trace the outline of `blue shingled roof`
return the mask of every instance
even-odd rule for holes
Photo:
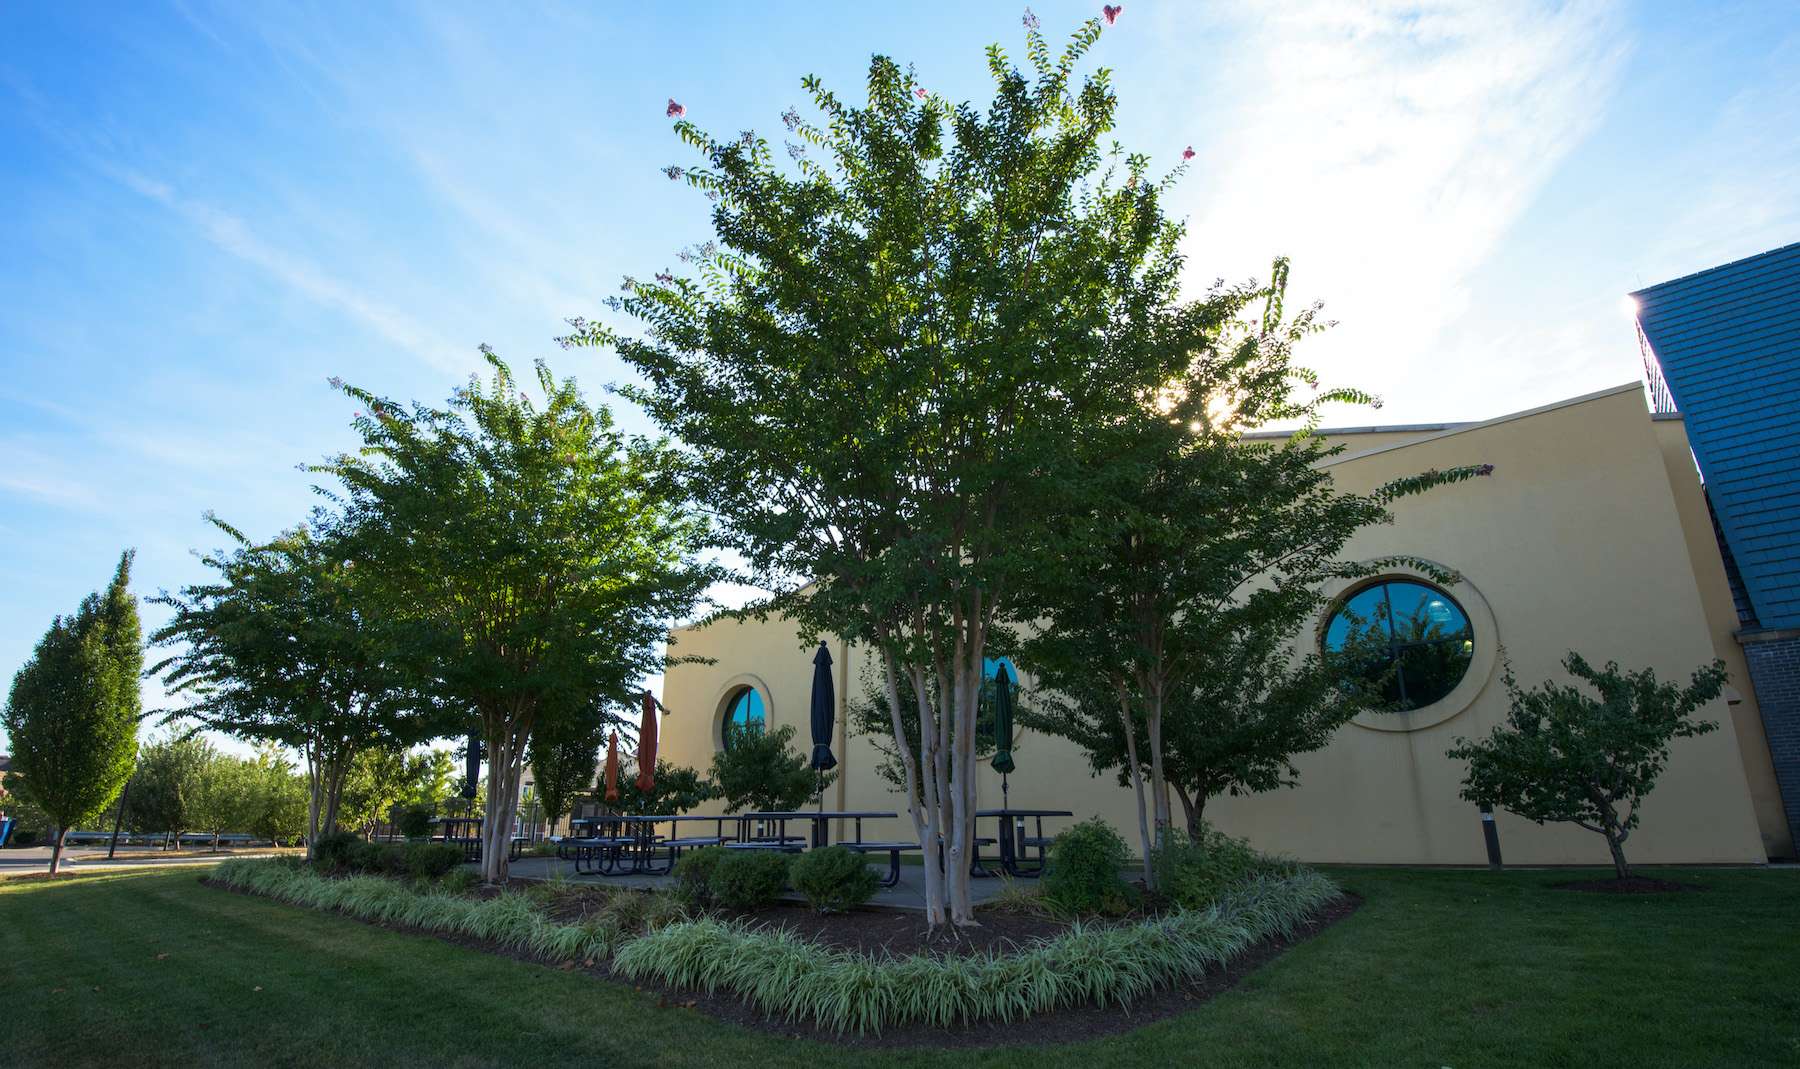
[[[1684,423],[1719,523],[1740,573],[1758,624],[1770,628],[1800,628],[1800,243],[1637,291],[1638,321]]]

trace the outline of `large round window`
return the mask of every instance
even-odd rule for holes
[[[1474,634],[1467,614],[1447,592],[1424,582],[1407,579],[1388,579],[1363,587],[1336,605],[1323,636],[1324,651],[1377,690],[1385,709],[1398,712],[1422,708],[1442,699],[1460,683],[1474,658]]]
[[[727,702],[723,720],[722,740],[727,750],[732,747],[736,739],[749,735],[760,735],[766,727],[766,714],[763,699],[755,688],[745,686],[736,691]]]

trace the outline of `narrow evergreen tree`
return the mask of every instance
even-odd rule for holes
[[[128,590],[133,551],[123,552],[110,586],[102,593],[89,594],[73,617],[57,617],[25,666],[15,676],[2,720],[11,742],[13,773],[7,787],[41,808],[52,819],[53,850],[49,874],[57,875],[68,829],[95,818],[115,800],[130,776],[136,751],[143,650],[136,600]]]

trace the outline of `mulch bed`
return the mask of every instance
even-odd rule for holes
[[[1551,885],[1552,889],[1591,893],[1622,894],[1628,895],[1702,891],[1701,886],[1647,877],[1634,877],[1624,879],[1569,881]]]
[[[494,942],[388,923],[361,921],[376,927],[424,936],[565,971],[582,971],[656,997],[658,1007],[688,1008],[760,1033],[812,1039],[849,1048],[909,1048],[968,1049],[1077,1042],[1126,1032],[1194,1009],[1231,988],[1261,966],[1355,912],[1362,904],[1362,898],[1345,892],[1295,929],[1292,936],[1265,938],[1192,983],[1160,990],[1127,1006],[1085,1005],[1011,1022],[986,1022],[943,1028],[921,1025],[887,1030],[878,1035],[839,1034],[810,1024],[769,1018],[731,994],[693,991],[616,976],[605,963],[552,965]],[[865,907],[846,914],[816,916],[804,908],[782,906],[748,915],[750,919],[789,926],[832,945],[867,951],[965,953],[1002,948],[1065,930],[1067,923],[1022,912],[980,910],[981,927],[961,933],[954,942],[927,939],[920,912]],[[610,893],[605,889],[574,889],[557,897],[552,913],[566,922],[598,909]],[[252,894],[203,877],[201,884],[234,893]]]

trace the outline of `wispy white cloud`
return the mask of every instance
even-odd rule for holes
[[[247,222],[232,214],[199,201],[184,198],[168,184],[127,169],[108,167],[127,187],[170,208],[217,248],[264,271],[270,278],[320,304],[346,314],[388,342],[410,352],[435,368],[454,373],[467,372],[473,362],[455,355],[470,348],[452,344],[416,319],[361,292],[354,284],[331,273],[303,257],[263,240]]]
[[[1421,415],[1405,384],[1444,373],[1433,342],[1470,304],[1469,282],[1566,156],[1598,122],[1614,90],[1627,48],[1616,12],[1603,2],[1490,4],[1455,0],[1333,2],[1249,7],[1228,17],[1234,44],[1214,82],[1225,85],[1223,124],[1204,132],[1206,150],[1181,193],[1193,221],[1195,267],[1207,276],[1263,273],[1274,253],[1292,255],[1294,295],[1325,298],[1339,327],[1318,341],[1307,355],[1337,379],[1350,379],[1400,401],[1383,416]],[[1181,103],[1195,114],[1217,114],[1219,101],[1198,97],[1218,86],[1210,83]],[[1191,49],[1192,34],[1167,36]]]

